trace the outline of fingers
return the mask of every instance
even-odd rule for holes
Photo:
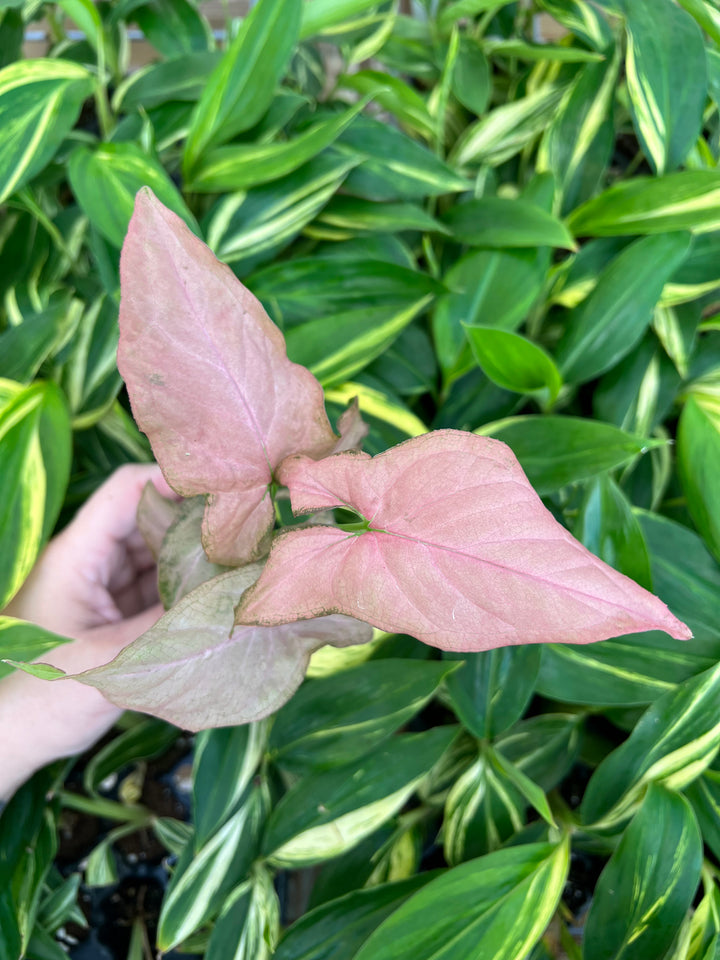
[[[102,539],[117,542],[125,541],[136,529],[136,512],[145,484],[151,481],[161,495],[177,500],[177,496],[168,486],[157,464],[130,464],[120,468],[93,494],[80,510],[67,532],[79,541],[88,540],[95,543]]]

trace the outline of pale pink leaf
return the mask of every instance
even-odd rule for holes
[[[152,482],[148,481],[143,490],[137,509],[137,526],[153,556],[157,560],[167,531],[179,516],[181,509],[181,503],[162,496]]]
[[[258,577],[262,565],[253,564],[231,571],[201,585],[178,602],[156,625],[118,655],[113,662],[78,675],[74,678],[97,689],[118,706],[156,715],[186,729],[200,730],[210,727],[243,724],[270,715],[289,699],[302,681],[312,652],[327,644],[342,646],[370,641],[373,631],[365,624],[347,617],[336,616],[273,627],[246,627],[233,629],[234,607],[243,591]]]
[[[358,398],[355,397],[340,417],[337,423],[337,428],[341,438],[336,444],[333,453],[355,450],[360,450],[369,430],[367,423],[363,420],[360,412]]]
[[[288,360],[283,337],[259,303],[176,215],[163,206],[147,187],[139,192],[121,258],[120,340],[117,364],[126,383],[136,421],[148,437],[168,483],[183,496],[209,494],[203,529],[204,545],[212,561],[233,566],[261,556],[268,546],[275,514],[268,490],[275,468],[288,454],[301,453],[320,458],[333,450],[338,440],[327,419],[321,385],[306,369]]]
[[[531,487],[510,448],[499,441],[459,431],[443,430],[413,439],[373,458],[365,454],[339,454],[318,462],[302,457],[285,460],[279,478],[289,487],[293,508],[298,514],[340,506],[354,510],[369,523],[365,532],[317,526],[283,533],[276,540],[259,582],[244,594],[236,615],[238,623],[266,625],[334,613],[351,614],[387,631],[407,633],[440,648],[458,651],[484,650],[503,645],[546,642],[586,643],[632,632],[661,629],[682,640],[691,634],[661,601],[593,556],[554,519]]]

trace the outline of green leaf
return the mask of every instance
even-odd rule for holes
[[[366,102],[362,101],[340,115],[316,123],[293,139],[277,143],[241,144],[218,147],[208,153],[190,178],[187,189],[196,192],[219,192],[243,189],[278,179],[291,173],[331,145],[352,122]]]
[[[479,739],[493,739],[517,721],[523,714],[532,696],[539,667],[541,648],[538,644],[501,648],[479,653],[442,653],[445,660],[464,661],[463,665],[447,677],[446,684],[453,710],[469,732]]]
[[[502,388],[523,394],[543,392],[551,405],[556,398],[562,385],[562,377],[552,357],[541,347],[518,334],[489,327],[463,324],[476,361],[488,378]]]
[[[645,451],[662,444],[662,441],[641,438],[625,432],[609,424],[576,417],[527,415],[494,422],[477,429],[476,433],[501,439],[512,448],[532,485],[542,495],[555,491],[569,483],[584,480],[629,462]]]
[[[616,824],[627,819],[648,783],[662,783],[670,789],[680,789],[694,780],[712,761],[720,745],[720,723],[715,705],[720,683],[720,665],[716,665],[709,670],[684,682],[655,701],[642,716],[627,740],[604,760],[593,774],[582,802],[581,813],[584,823]]]
[[[340,313],[361,308],[369,310],[379,307],[391,307],[399,311],[428,296],[444,292],[444,287],[426,274],[391,263],[353,258],[349,261],[340,263],[331,257],[310,257],[275,263],[254,273],[246,283],[262,301],[275,320],[288,325],[304,320],[312,320],[326,313]]]
[[[442,832],[444,857],[448,864],[452,866],[497,849],[524,826],[525,803],[522,796],[515,787],[492,762],[489,751],[483,751],[479,758],[453,783],[445,802]]]
[[[413,133],[430,140],[434,133],[434,123],[425,101],[409,84],[387,72],[372,70],[361,70],[356,73],[343,75],[338,78],[338,87],[352,90],[365,97],[370,97],[381,107],[396,117],[402,126]]]
[[[720,570],[706,550],[701,539],[687,527],[656,514],[636,511],[650,553],[651,571],[655,591],[671,608],[676,615],[688,623],[694,635],[692,646],[699,654],[717,659],[720,655],[720,625],[717,614],[717,598],[720,593]],[[672,648],[677,650],[677,643],[672,642]]]
[[[532,44],[516,39],[501,40],[487,40],[483,46],[487,53],[494,57],[516,58],[522,60],[533,62],[540,61],[544,62],[549,61],[572,63],[582,63],[602,61],[603,55],[580,47],[568,45],[555,45],[547,43]]]
[[[96,51],[102,48],[104,44],[103,29],[102,22],[97,7],[89,0],[58,0],[58,4],[69,18],[73,20],[76,26],[84,33],[87,40]]]
[[[65,302],[50,305],[40,312],[25,316],[22,322],[16,325],[7,327],[0,335],[0,377],[27,384],[34,378],[45,359],[55,351],[69,331],[70,322],[72,315]]]
[[[71,642],[68,638],[63,637],[46,630],[34,624],[8,616],[0,616],[0,661],[10,660],[15,661],[33,660],[41,657],[47,652],[64,643]],[[0,662],[0,678],[11,672],[11,668]]]
[[[611,236],[666,233],[670,231],[688,230],[696,234],[720,229],[720,173],[714,170],[689,170],[652,178],[638,177],[619,182],[573,211],[567,219],[568,227],[575,236]]]
[[[230,264],[236,273],[243,274],[273,257],[291,242],[331,199],[357,161],[327,150],[278,181],[221,198],[208,217],[206,234],[208,244],[220,259]]]
[[[554,819],[547,799],[543,790],[535,783],[518,767],[508,760],[499,752],[490,747],[489,755],[493,765],[518,791],[527,802],[542,818],[549,826],[557,828],[557,824]]]
[[[653,308],[659,299],[665,282],[683,261],[690,247],[691,235],[684,233],[672,233],[665,235],[646,237],[636,241],[620,253],[601,274],[594,289],[586,301],[569,314],[565,327],[565,332],[557,350],[558,363],[565,378],[571,382],[580,383],[593,379],[617,364],[639,341],[649,325]]]
[[[459,138],[450,156],[450,162],[460,166],[485,164],[496,166],[513,157],[544,130],[553,116],[563,95],[563,88],[547,85],[526,96],[497,107],[480,120],[468,127]]]
[[[194,114],[187,140],[183,160],[183,171],[187,178],[210,149],[249,129],[260,120],[272,103],[276,88],[284,74],[298,39],[302,9],[302,0],[260,0],[245,18],[240,29],[210,77]]]
[[[480,45],[471,37],[463,33],[459,37],[459,44],[450,79],[450,89],[459,102],[475,115],[480,116],[486,112],[492,91],[492,83],[490,65]]]
[[[617,77],[620,61],[618,56],[608,62],[586,65],[564,97],[554,118],[543,139],[539,154],[539,163],[553,172],[562,196],[561,210],[564,214],[592,196],[596,192],[611,157],[615,136],[612,113]]]
[[[150,759],[164,752],[177,740],[177,729],[171,725],[154,718],[144,718],[138,723],[117,736],[92,755],[83,772],[83,785],[88,794],[97,794],[103,781],[108,777],[134,762]]]
[[[445,218],[449,228],[457,240],[470,245],[484,247],[525,247],[546,246],[575,249],[575,241],[563,223],[541,208],[523,199],[510,199],[499,197],[483,197],[458,204],[451,208]]]
[[[537,687],[538,694],[560,702],[598,706],[619,706],[628,707],[648,704],[674,689],[677,683],[690,678],[711,666],[714,661],[683,646],[680,650],[667,649],[660,634],[654,632],[642,635],[630,635],[587,647],[571,645],[544,645]]]
[[[94,82],[90,73],[84,68],[71,62],[58,59],[35,59],[14,63],[0,71],[0,124],[4,132],[0,148],[0,203],[17,191],[47,166],[77,119],[83,102],[92,92]]]
[[[288,770],[301,773],[348,763],[371,751],[407,722],[427,704],[439,685],[456,667],[452,663],[382,659],[368,662],[327,677],[307,681],[295,695],[275,716],[269,745],[274,761]]]
[[[539,7],[548,13],[559,23],[596,50],[605,51],[612,44],[613,38],[612,31],[605,17],[585,0],[537,0]]]
[[[130,74],[117,88],[113,96],[113,106],[116,111],[129,112],[140,107],[145,109],[164,104],[168,101],[181,101],[196,102],[204,91],[208,78],[217,65],[222,55],[217,51],[200,50],[195,52],[182,54],[165,61],[148,65]]]
[[[278,866],[296,867],[322,861],[348,850],[398,811],[449,746],[458,731],[456,727],[442,726],[423,733],[397,736],[360,761],[304,777],[278,803],[269,819],[263,842],[263,852]]]
[[[414,231],[448,233],[447,228],[418,205],[410,203],[382,203],[344,196],[335,196],[319,216],[316,222],[326,224],[341,231],[348,231],[350,235],[365,232],[377,233],[382,232],[394,233],[402,231]]]
[[[702,398],[691,395],[686,401],[679,422],[677,440],[678,469],[690,513],[697,528],[715,557],[720,561],[720,491],[717,484],[720,473],[720,411],[708,402],[703,402]]]
[[[699,882],[702,863],[702,839],[692,809],[684,798],[652,784],[639,810],[599,878],[585,927],[583,958],[588,960],[653,960],[665,955],[679,930],[693,899]]]
[[[707,93],[707,79],[704,40],[700,29],[690,16],[670,0],[655,0],[651,9],[644,0],[625,0],[625,18],[627,37],[626,73],[633,123],[644,152],[655,172],[661,175],[681,164],[701,133]]]
[[[52,383],[38,381],[27,387],[5,380],[0,380],[0,535],[4,548],[0,556],[0,610],[12,598],[32,568],[40,550],[51,534],[65,495],[70,466],[70,425],[64,399],[59,389]]]
[[[720,771],[712,768],[704,772],[685,789],[684,793],[692,805],[702,834],[703,839],[717,859],[720,852]]]
[[[288,330],[286,338],[289,359],[306,366],[325,387],[347,380],[381,354],[396,338],[401,331],[429,304],[432,298],[427,296],[403,306],[391,304],[385,307],[356,308],[302,323]]]
[[[345,192],[371,200],[381,201],[394,200],[409,200],[468,190],[471,184],[426,148],[390,125],[361,115],[344,133],[336,143],[334,149],[341,150],[361,162],[349,175],[344,185]]]
[[[589,484],[573,531],[575,536],[593,553],[611,566],[633,579],[648,590],[652,590],[649,555],[641,527],[629,501],[620,488],[608,475],[597,478]]]
[[[176,866],[164,897],[158,928],[158,946],[164,953],[186,938],[220,910],[224,898],[245,876],[255,855],[260,831],[263,825],[269,803],[264,787],[260,786],[249,793],[243,805],[209,840],[197,850],[189,843]]]
[[[582,720],[581,715],[545,713],[519,722],[495,741],[494,747],[518,769],[544,790],[548,791],[557,785],[571,768],[579,752]]]
[[[450,293],[439,299],[432,320],[432,331],[438,358],[447,380],[471,369],[472,361],[463,324],[492,326],[497,329],[513,331],[524,319],[543,288],[545,269],[534,250],[494,251],[472,252],[456,261],[444,276],[444,282]]]
[[[490,10],[495,10],[507,5],[513,0],[455,0],[444,7],[438,18],[438,26],[441,31],[449,31],[454,24],[459,20],[473,17]]]
[[[165,57],[175,57],[187,53],[206,51],[212,47],[212,34],[208,23],[191,0],[152,0],[135,8],[131,18],[136,21],[148,41]]]
[[[388,960],[411,956],[417,960],[513,960],[522,960],[539,940],[553,915],[560,897],[568,869],[568,844],[564,842],[558,845],[542,844],[526,844],[501,850],[451,869],[416,893],[373,933],[355,956],[354,960]]]
[[[370,425],[370,433],[363,447],[369,452],[377,453],[411,436],[418,436],[429,431],[428,427],[401,401],[391,395],[389,391],[377,389],[358,382],[350,382],[325,389],[326,402],[336,406],[337,416],[357,397],[363,418]]]
[[[401,881],[360,890],[348,894],[316,908],[297,920],[286,932],[273,955],[273,960],[339,960],[343,957],[354,957],[369,935],[389,916],[420,888],[437,876],[437,872],[424,872],[416,876]]]
[[[379,0],[306,0],[303,6],[302,20],[300,39],[304,40],[329,30],[377,6]]]
[[[267,722],[261,721],[240,726],[201,731],[197,736],[193,767],[193,813],[195,824],[195,849],[200,849],[214,833],[220,829],[234,813],[245,795],[246,789],[257,769],[266,748],[268,727]]]
[[[135,195],[144,186],[149,186],[161,201],[178,215],[196,232],[199,228],[175,186],[162,166],[134,143],[103,143],[94,148],[80,147],[73,152],[69,160],[68,174],[71,186],[80,206],[97,229],[117,248],[122,246],[134,207]]]

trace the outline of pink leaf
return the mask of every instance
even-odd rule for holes
[[[261,566],[255,563],[221,575],[201,585],[177,603],[158,623],[108,664],[74,677],[96,688],[118,706],[157,715],[181,727],[194,730],[245,723],[270,715],[289,699],[303,680],[311,653],[325,644],[340,646],[368,642],[373,635],[370,626],[347,617],[335,616],[276,627],[246,627],[233,629],[233,609],[241,593],[258,577]]]
[[[294,511],[301,513],[341,506],[354,510],[366,520],[369,530],[352,531],[316,526],[279,535],[258,583],[244,594],[236,615],[237,623],[266,625],[333,613],[352,614],[388,632],[405,632],[439,648],[458,651],[483,650],[509,644],[549,642],[587,643],[631,632],[661,629],[682,640],[692,635],[661,601],[593,556],[552,517],[528,482],[510,448],[498,441],[458,431],[444,430],[415,438],[373,458],[365,454],[340,454],[318,462],[302,457],[289,458],[279,470],[280,480],[289,486]]]
[[[126,382],[137,424],[146,433],[169,484],[183,496],[209,494],[203,529],[203,542],[211,561],[233,566],[261,556],[268,547],[275,514],[268,488],[277,465],[289,454],[301,453],[320,458],[333,450],[337,441],[326,416],[321,386],[305,368],[288,361],[283,336],[254,297],[175,214],[165,208],[146,187],[139,192],[121,258],[120,342],[117,363]]]

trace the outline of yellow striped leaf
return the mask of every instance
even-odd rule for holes
[[[17,62],[0,71],[0,127],[3,133],[0,143],[0,203],[13,194],[29,181],[49,163],[63,140],[72,128],[79,114],[83,102],[93,89],[94,79],[86,69],[74,63],[58,59],[37,59]]]
[[[7,616],[0,616],[0,679],[11,672],[13,668],[2,661],[9,660],[21,661],[36,659],[59,645],[70,641],[66,638],[55,634],[33,624]]]
[[[31,569],[42,546],[50,535],[62,503],[69,474],[70,458],[70,423],[63,395],[54,384],[39,381],[27,387],[5,380],[0,380],[0,540],[4,547],[0,555],[0,609],[14,596]]]

